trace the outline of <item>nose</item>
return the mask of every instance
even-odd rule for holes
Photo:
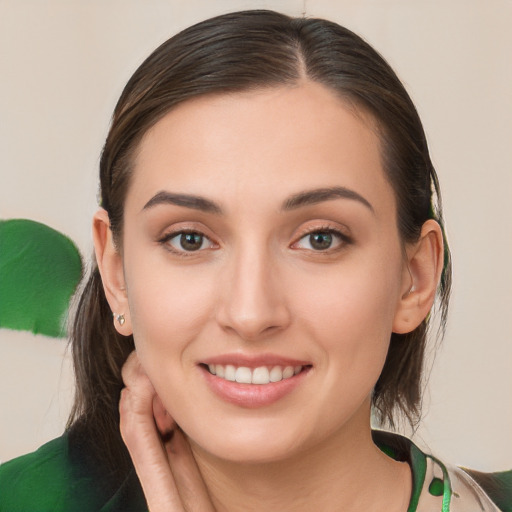
[[[234,257],[229,263],[225,273],[223,271],[220,285],[223,289],[217,309],[217,321],[224,330],[234,332],[241,338],[248,341],[265,339],[270,335],[286,328],[290,322],[290,313],[285,300],[285,285],[279,278],[280,273],[278,267],[266,250],[251,249],[247,248]]]

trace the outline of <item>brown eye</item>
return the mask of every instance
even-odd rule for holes
[[[303,236],[299,241],[294,244],[294,248],[304,249],[318,252],[322,251],[326,251],[339,248],[345,244],[350,243],[349,238],[343,234],[331,229],[327,230],[323,230],[313,231]]]
[[[311,247],[315,250],[324,250],[328,249],[332,246],[333,240],[333,236],[331,233],[320,232],[316,233],[309,234],[309,243]]]
[[[182,249],[189,251],[195,251],[200,249],[203,244],[203,236],[197,233],[182,233],[179,238],[179,242]]]
[[[211,241],[204,235],[198,232],[177,232],[166,238],[165,242],[172,247],[173,250],[180,252],[193,252],[212,247],[213,245]]]

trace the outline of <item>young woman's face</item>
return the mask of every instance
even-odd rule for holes
[[[274,460],[311,448],[350,429],[368,429],[371,391],[383,367],[397,309],[408,275],[397,227],[395,197],[382,168],[378,141],[370,119],[349,107],[323,86],[307,82],[297,86],[201,98],[184,103],[163,118],[145,135],[136,158],[134,174],[126,200],[123,245],[124,274],[134,338],[141,362],[168,411],[196,445],[214,455],[231,460]]]

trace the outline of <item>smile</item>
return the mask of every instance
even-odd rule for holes
[[[249,384],[264,385],[277,382],[288,379],[302,372],[303,366],[299,365],[295,366],[281,366],[277,365],[269,367],[265,366],[260,366],[255,368],[251,368],[243,366],[239,366],[218,364],[209,364],[208,369],[211,374],[227,381],[235,382],[245,384]]]
[[[310,374],[313,366],[309,361],[292,359],[270,354],[261,354],[257,356],[251,356],[236,354],[225,354],[200,362],[198,366],[209,389],[223,401],[245,408],[256,408],[269,406],[293,393]]]

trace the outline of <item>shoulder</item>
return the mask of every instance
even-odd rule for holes
[[[136,475],[130,473],[124,480],[113,487],[105,479],[87,460],[87,453],[70,446],[69,435],[64,435],[45,444],[36,451],[4,463],[0,465],[0,512],[25,512],[35,510],[40,512],[89,511],[111,512],[120,511],[142,511],[147,510]]]
[[[67,436],[62,436],[44,445],[35,452],[22,456],[0,465],[0,510],[12,511],[36,509],[43,510],[60,510],[66,501],[63,490],[67,487],[62,483],[69,479],[67,468]]]
[[[464,468],[463,471],[470,476],[475,483],[480,486],[485,493],[493,500],[502,512],[512,512],[512,470],[492,473],[484,473]]]
[[[433,510],[454,511],[458,510],[481,512],[512,512],[512,471],[497,473],[483,473],[445,464],[435,457],[422,451],[410,440],[401,436],[387,432],[379,431],[374,431],[373,436],[376,443],[385,453],[395,459],[408,462],[411,467],[413,482],[413,492],[408,512],[425,512]]]

